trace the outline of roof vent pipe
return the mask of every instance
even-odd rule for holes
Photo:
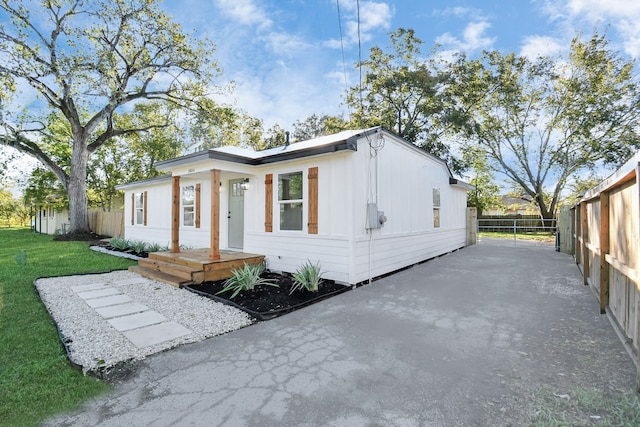
[[[289,146],[290,140],[290,133],[289,131],[285,131],[285,138],[286,136],[285,144],[285,148]]]

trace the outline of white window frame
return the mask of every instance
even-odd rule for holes
[[[439,187],[434,187],[432,191],[433,211],[433,228],[441,228],[441,220],[440,222],[441,217],[440,213],[441,203],[441,193]]]
[[[304,232],[305,195],[305,180],[304,182],[305,175],[302,170],[297,170],[295,171],[280,173],[277,176],[277,196],[279,221],[278,222],[279,230],[287,232]],[[289,176],[293,176],[298,174],[300,177],[300,194],[301,198],[293,199],[283,199],[284,195],[282,194],[281,184],[283,177]],[[283,227],[285,218],[283,211],[290,207],[299,204],[300,206],[300,224],[298,228],[293,228]]]
[[[134,196],[135,204],[134,208],[135,218],[135,225],[144,225],[144,191],[139,193],[135,193]]]
[[[182,186],[181,191],[181,206],[182,226],[191,228],[195,228],[196,212],[196,184],[190,184]],[[192,193],[191,203],[185,203],[185,193],[189,188]],[[191,223],[188,223],[188,218],[191,218]]]

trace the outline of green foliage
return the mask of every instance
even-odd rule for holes
[[[27,251],[24,249],[20,249],[20,250],[17,255],[13,257],[17,265],[24,266],[27,264],[27,260],[28,256]]]
[[[147,245],[144,241],[134,241],[130,242],[130,247],[134,252],[139,253],[145,252]]]
[[[244,267],[241,269],[236,269],[232,270],[233,276],[225,281],[223,289],[216,294],[233,291],[230,297],[231,299],[238,295],[240,292],[245,291],[252,290],[256,287],[261,285],[278,286],[273,280],[260,277],[265,269],[263,264],[250,264],[244,263]]]
[[[23,426],[38,425],[45,419],[55,414],[72,410],[82,403],[108,390],[109,385],[89,376],[85,376],[68,362],[54,323],[34,290],[33,282],[39,277],[47,277],[106,272],[126,269],[136,262],[89,250],[85,242],[54,241],[52,236],[34,233],[27,229],[0,229],[0,333],[0,424],[10,426]],[[24,266],[16,264],[14,257],[20,250],[24,250],[30,260]]]
[[[317,292],[319,285],[321,282],[321,274],[322,274],[319,262],[313,263],[308,259],[303,265],[299,267],[295,273],[293,273],[294,283],[290,293],[304,289],[311,292]]]
[[[188,35],[159,8],[157,0],[107,1],[84,2],[80,1],[38,2],[27,0],[0,0],[0,9],[6,18],[0,31],[5,59],[0,66],[0,94],[5,97],[15,94],[8,86],[22,84],[32,88],[39,98],[36,102],[28,98],[29,104],[41,102],[49,107],[35,109],[17,105],[13,112],[6,112],[1,118],[7,134],[0,142],[35,158],[52,171],[68,193],[71,215],[70,232],[88,232],[87,159],[112,139],[167,126],[167,120],[137,124],[120,118],[124,111],[150,101],[168,103],[183,109],[197,109],[201,99],[205,99],[216,87],[211,83],[221,72],[213,57],[214,43]],[[102,164],[113,153],[103,153]],[[47,119],[51,112],[57,116],[56,120]],[[36,122],[45,126],[33,126]]]
[[[159,252],[168,250],[168,248],[157,243],[150,243],[152,244],[147,244],[146,249],[146,251],[150,253],[155,252]]]
[[[610,395],[599,390],[579,387],[571,390],[565,394],[557,394],[546,388],[541,389],[535,396],[536,414],[529,425],[538,426],[583,426],[596,424],[600,426],[626,426],[630,427],[640,425],[640,400],[637,394],[627,393],[620,395]]]
[[[566,197],[562,200],[561,204],[565,206],[573,206],[578,203],[587,191],[595,187],[600,184],[604,179],[595,175],[591,175],[583,178],[574,177],[572,181],[568,185],[568,193]]]
[[[322,114],[323,115],[312,114],[303,121],[297,120],[293,125],[292,139],[296,141],[302,141],[312,139],[320,136],[329,135],[346,129],[350,126],[345,120],[339,117]]]
[[[391,45],[386,52],[377,46],[370,49],[370,56],[360,64],[365,71],[361,92],[360,85],[350,88],[347,94],[347,104],[354,110],[352,121],[360,127],[367,127],[381,125],[394,131],[405,139],[416,144],[430,153],[445,159],[452,167],[462,165],[451,156],[449,146],[443,142],[443,136],[454,128],[457,106],[449,97],[445,90],[451,78],[441,65],[433,49],[425,59],[421,51],[423,41],[416,37],[414,30],[400,28],[390,34]]]
[[[640,113],[637,81],[632,74],[633,63],[623,61],[618,54],[610,49],[604,36],[594,34],[590,40],[584,41],[577,37],[572,41],[568,59],[544,57],[533,60],[513,54],[504,55],[499,52],[485,52],[479,60],[468,60],[462,55],[451,65],[452,83],[448,90],[453,98],[462,106],[465,138],[464,150],[481,150],[509,180],[518,185],[537,205],[543,218],[552,218],[558,205],[560,194],[572,175],[609,161],[608,154],[617,153],[619,164],[636,148],[634,137]]]
[[[109,245],[118,250],[125,251],[131,247],[131,245],[130,241],[124,238],[117,237],[113,237],[109,239]]]
[[[188,139],[199,144],[198,149],[201,150],[231,145],[258,148],[262,143],[263,125],[261,120],[248,115],[245,111],[227,106],[221,106],[210,99],[206,98],[199,101],[199,109],[189,116]]]
[[[278,147],[285,145],[286,141],[286,131],[280,127],[280,125],[276,124],[266,131],[267,134],[262,143],[259,147],[256,147],[256,149],[261,150]]]
[[[500,188],[493,180],[493,173],[487,161],[486,154],[478,150],[468,150],[463,153],[463,159],[470,168],[470,177],[469,184],[475,188],[467,192],[467,205],[471,207],[477,207],[477,215],[481,215],[488,209],[501,206]]]

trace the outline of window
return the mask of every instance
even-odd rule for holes
[[[183,225],[192,227],[195,226],[195,186],[191,185],[182,188],[182,203],[183,221]]]
[[[144,224],[144,193],[136,193],[135,196],[135,224]]]
[[[433,189],[433,223],[434,228],[439,228],[440,226],[440,189],[436,187],[434,188]]]
[[[303,188],[302,172],[294,172],[292,173],[282,174],[278,175],[278,199],[280,206],[280,230],[294,230],[301,231],[303,223]]]

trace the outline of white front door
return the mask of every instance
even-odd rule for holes
[[[244,191],[242,188],[242,179],[229,180],[229,201],[228,224],[228,248],[243,249],[244,220]]]

